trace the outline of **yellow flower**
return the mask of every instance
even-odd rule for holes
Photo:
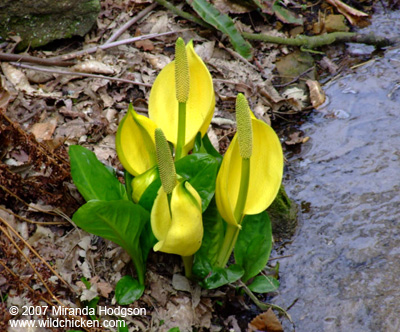
[[[249,183],[246,200],[241,217],[245,215],[250,215],[257,214],[265,210],[272,203],[280,188],[283,172],[283,155],[281,145],[279,139],[273,129],[265,123],[257,119],[252,115],[251,121],[252,131],[252,151],[250,159],[250,166]],[[217,177],[215,197],[218,209],[221,215],[225,221],[234,226],[239,226],[242,220],[236,220],[234,214],[238,198],[242,173],[242,157],[240,153],[238,137],[236,133],[225,155]]]
[[[159,242],[154,245],[154,251],[161,251],[166,253],[177,254],[183,256],[191,256],[200,248],[203,235],[201,200],[199,195],[189,182],[184,181],[177,184],[173,190],[169,204],[167,195],[161,186],[159,190],[151,212],[151,224],[153,232]]]
[[[211,75],[200,57],[195,52],[191,41],[186,46],[186,51],[189,70],[189,93],[186,105],[186,122],[185,143],[183,150],[185,154],[193,148],[195,136],[200,131],[203,136],[206,132],[211,121],[215,104],[215,97]],[[176,149],[177,143],[179,105],[177,99],[175,79],[175,61],[173,61],[164,67],[157,77],[150,92],[149,103],[149,116],[163,131],[168,141],[172,142]]]
[[[122,120],[119,125],[116,137],[116,148],[119,159],[126,170],[132,175],[137,176],[145,172],[157,164],[155,149],[155,144],[154,133],[157,126],[155,125],[153,121],[146,117],[138,114],[134,111],[133,106],[129,105],[128,111],[126,115]]]

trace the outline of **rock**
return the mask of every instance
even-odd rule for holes
[[[282,185],[280,189],[276,198],[267,211],[270,217],[272,225],[272,229],[275,240],[288,239],[292,237],[296,229],[297,223],[297,214],[298,208],[297,204],[291,201],[287,195],[283,185]]]
[[[17,49],[23,49],[27,47],[36,47],[44,45],[54,40],[64,38],[69,38],[76,35],[83,36],[92,28],[96,21],[100,8],[100,4],[99,0],[60,0],[56,1],[52,0],[2,0],[0,3],[0,40],[5,39],[10,35],[19,35],[22,39]]]

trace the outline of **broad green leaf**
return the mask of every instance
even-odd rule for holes
[[[204,271],[204,264],[203,262],[205,258],[211,265],[215,264],[220,248],[224,238],[224,223],[218,212],[215,202],[214,198],[203,215],[203,219],[204,233],[201,248],[197,251],[195,255],[194,268],[197,268],[196,265],[199,264],[199,276],[205,277],[209,271]]]
[[[213,157],[207,154],[193,154],[183,158],[176,162],[176,172],[182,177],[190,183],[200,196],[202,201],[202,211],[205,211],[214,195],[215,189],[215,183],[219,165],[218,161]]]
[[[285,8],[280,5],[280,1],[275,1],[272,7],[272,9],[277,18],[284,23],[299,25],[303,25],[303,19],[298,17],[292,12]]]
[[[218,161],[220,165],[222,161],[222,157],[220,153],[215,149],[210,140],[207,134],[203,136],[202,142],[204,147],[207,153],[211,155],[218,160]]]
[[[214,267],[204,280],[199,283],[203,288],[210,289],[214,289],[226,284],[234,282],[238,280],[243,276],[244,272],[243,268],[237,264],[228,266],[228,268],[224,268]]]
[[[133,201],[132,196],[132,181],[134,177],[128,171],[124,170],[124,175],[125,187],[128,199],[132,201]]]
[[[244,282],[257,275],[266,265],[268,261],[272,247],[272,232],[271,223],[266,211],[256,215],[247,215],[242,222],[242,229],[239,234],[234,250],[235,262],[244,268],[245,272],[242,278]]]
[[[268,293],[276,291],[279,287],[280,283],[277,279],[271,276],[266,276],[263,275],[255,277],[253,281],[248,287],[251,291],[258,293]]]
[[[142,285],[135,279],[130,276],[125,276],[120,279],[116,285],[115,292],[115,297],[118,304],[122,305],[126,305],[130,304],[139,299],[142,295],[145,289],[144,285]]]
[[[143,259],[143,254],[139,238],[146,224],[149,223],[149,213],[142,207],[127,200],[109,201],[104,201],[92,200],[83,205],[73,216],[72,220],[81,228],[86,231],[109,240],[119,245],[127,251],[131,257],[137,271],[140,283],[144,285],[144,277],[145,267]]]
[[[138,203],[148,211],[150,212],[151,210],[158,191],[161,185],[161,181],[160,178],[158,178],[152,182],[142,195]]]
[[[237,52],[244,57],[248,59],[251,58],[252,54],[251,46],[242,36],[236,28],[232,19],[228,16],[219,12],[213,5],[205,0],[186,0],[188,4],[192,6],[192,7],[201,18],[206,22],[210,24],[220,31],[225,34],[229,37],[232,44]]]
[[[200,196],[202,201],[202,211],[205,211],[214,195],[216,178],[219,166],[218,161],[213,157],[207,154],[202,154],[198,153],[189,155],[179,160],[175,164],[177,174],[190,183]],[[161,185],[160,179],[158,178],[149,186],[143,194],[139,202],[146,210],[151,211],[154,200]]]
[[[169,329],[168,332],[180,332],[180,331],[179,327],[176,327]]]
[[[93,152],[79,145],[74,145],[69,148],[69,152],[71,167],[71,174],[75,185],[86,201],[95,200],[101,200],[106,201],[128,199],[125,188],[111,172],[97,158]]]
[[[205,153],[210,155],[217,159],[217,161],[218,161],[220,165],[222,161],[222,157],[212,144],[207,134],[206,133],[202,139],[201,137],[201,133],[198,133],[195,140],[195,144],[193,150],[193,154],[200,153]]]

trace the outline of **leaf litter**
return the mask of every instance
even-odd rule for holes
[[[208,30],[194,29],[190,23],[159,7],[151,11],[121,34],[121,39],[157,34],[152,38],[89,53],[81,52],[73,47],[86,48],[102,45],[115,31],[151,3],[145,0],[103,0],[96,28],[83,41],[67,42],[59,48],[33,50],[30,54],[42,58],[56,58],[67,52],[76,63],[67,70],[53,65],[27,65],[2,61],[0,76],[0,222],[0,295],[9,294],[0,306],[61,304],[73,306],[98,296],[100,305],[115,306],[113,291],[117,281],[124,275],[134,273],[129,256],[118,246],[74,227],[69,218],[84,201],[71,182],[67,152],[69,144],[80,144],[91,148],[102,162],[120,172],[122,168],[116,156],[115,137],[118,124],[132,101],[139,113],[146,114],[150,87],[159,71],[173,59],[175,40],[178,34],[186,40],[193,39],[197,51],[206,63],[213,77],[217,106],[209,133],[213,145],[223,154],[235,132],[233,99],[239,91],[245,94],[256,116],[275,126],[279,120],[292,121],[296,115],[308,114],[311,106],[316,108],[325,101],[323,91],[317,80],[318,68],[310,56],[284,46],[262,43],[253,43],[255,53],[252,62],[245,61],[230,49],[229,42]],[[144,331],[164,331],[179,326],[181,331],[246,331],[281,331],[280,324],[271,309],[250,321],[259,311],[246,309],[246,304],[232,288],[210,291],[200,289],[182,276],[182,269],[178,261],[166,262],[166,256],[155,255],[150,257],[147,275],[147,287],[142,298],[130,306],[147,308],[147,315],[130,320],[130,329],[138,327]],[[311,32],[314,27],[298,15],[309,12],[300,13],[295,1],[285,1],[274,7],[266,0],[261,11],[275,17],[274,26],[258,16],[256,24],[239,15],[235,23],[242,30],[268,33],[279,36],[285,35],[284,25],[304,24],[304,29]],[[318,32],[346,29],[343,16],[353,25],[360,24],[369,16],[338,1],[329,0],[333,9],[343,15],[335,15],[335,24],[329,23],[333,16],[322,17]],[[249,1],[244,7],[227,0],[215,2],[227,14],[244,14],[250,16],[259,1]],[[332,73],[337,73],[342,67],[334,50],[330,50],[318,63]],[[285,145],[304,144],[308,138],[296,130],[285,138]],[[7,331],[10,314],[0,309],[0,330]],[[12,52],[18,37],[0,45],[3,52]],[[156,35],[170,31],[181,31],[170,35]],[[90,282],[90,288],[81,280],[83,276]],[[12,230],[20,234],[21,238],[16,237]],[[325,11],[327,3],[320,6]]]

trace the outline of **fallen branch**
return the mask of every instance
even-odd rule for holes
[[[294,38],[291,38],[272,36],[264,34],[257,34],[242,32],[243,37],[249,40],[257,40],[269,43],[297,46],[311,50],[319,47],[336,43],[343,43],[347,42],[356,43],[361,43],[378,47],[386,47],[400,42],[400,38],[389,38],[377,36],[373,33],[367,34],[360,34],[352,32],[338,32],[328,33],[323,35],[311,36],[300,35]],[[192,15],[177,8],[166,0],[154,0],[170,10],[175,14],[207,28],[215,29],[202,20]]]
[[[184,30],[164,32],[165,33],[159,33],[144,35],[122,40],[104,44],[99,46],[92,47],[84,50],[63,55],[50,58],[50,59],[55,60],[64,60],[62,61],[73,59],[87,54],[91,54],[96,52],[99,50],[104,50],[110,48],[127,44],[132,43],[139,41],[158,37],[167,35],[176,34],[187,30],[185,28]]]
[[[300,35],[294,38],[289,38],[266,35],[267,34],[255,34],[243,32],[242,36],[250,40],[257,40],[272,43],[295,46],[307,48],[308,49],[312,49],[336,43],[344,43],[348,42],[353,43],[361,43],[378,47],[384,47],[392,45],[399,42],[400,38],[389,38],[378,36],[372,33],[368,34],[360,34],[352,32],[336,32],[324,34],[323,35],[311,36]]]
[[[134,24],[138,21],[143,18],[154,9],[158,5],[157,3],[153,3],[144,9],[132,18],[113,33],[111,37],[104,44],[108,44],[116,40],[127,30]]]
[[[132,84],[135,85],[139,85],[149,87],[153,85],[140,82],[130,80],[126,79],[112,77],[101,75],[87,73],[71,71],[67,70],[52,69],[33,66],[19,63],[12,62],[9,64],[11,64],[17,67],[28,69],[55,74],[66,75],[72,75],[77,76],[88,77],[104,79],[115,81]]]
[[[75,64],[74,62],[61,61],[53,58],[47,59],[49,58],[41,58],[33,56],[27,55],[18,54],[6,53],[0,53],[0,61],[26,62],[49,66],[71,66]]]

